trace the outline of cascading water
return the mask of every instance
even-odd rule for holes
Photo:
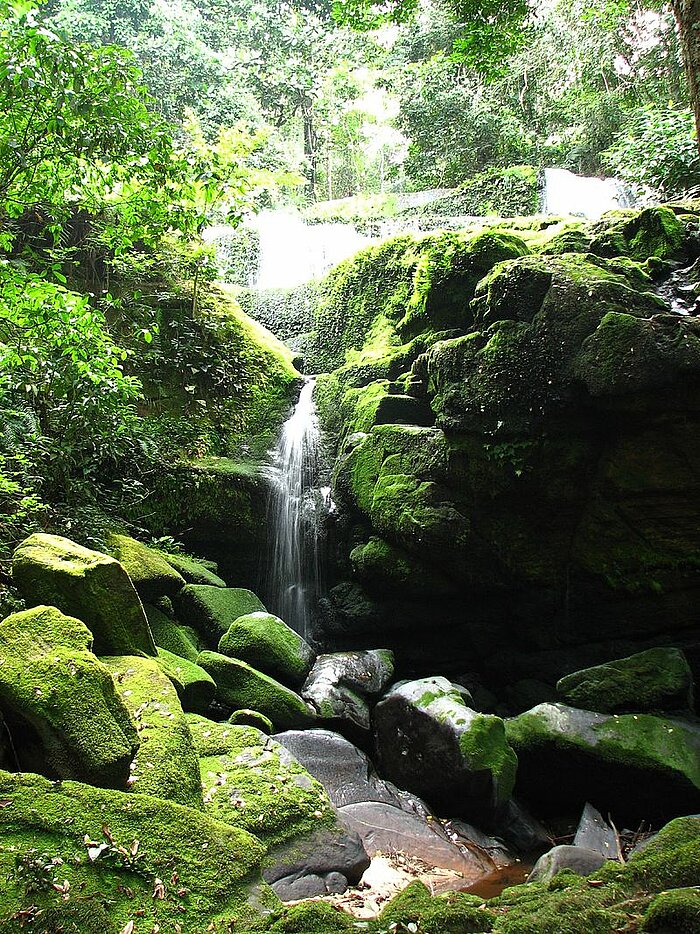
[[[555,215],[577,215],[592,219],[598,219],[607,211],[620,208],[633,206],[635,199],[628,186],[616,178],[601,178],[576,175],[568,170],[557,168],[544,169],[544,182],[542,211],[546,214]]]
[[[272,454],[272,463],[267,474],[271,484],[268,512],[269,543],[266,603],[271,610],[305,638],[309,635],[313,608],[320,594],[321,586],[320,545],[322,516],[328,503],[328,492],[320,486],[321,459],[320,432],[313,399],[315,380],[308,377],[302,388],[298,403],[282,429],[279,440]]]

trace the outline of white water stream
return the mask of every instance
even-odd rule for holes
[[[319,543],[321,536],[320,522],[328,504],[328,492],[319,487],[320,458],[320,432],[313,399],[315,380],[309,377],[302,387],[298,403],[283,427],[277,445],[272,453],[272,464],[267,472],[271,485],[268,513],[269,549],[266,605],[304,638],[308,636],[313,608],[320,592],[321,576]]]
[[[598,220],[606,211],[633,206],[634,197],[626,184],[615,178],[601,178],[576,175],[568,170],[557,168],[544,169],[544,182],[542,204],[542,213],[552,215],[575,215]]]

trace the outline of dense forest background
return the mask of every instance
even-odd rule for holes
[[[270,360],[237,319],[206,291],[216,268],[198,234],[214,220],[237,222],[251,209],[352,197],[389,208],[394,193],[537,173],[541,166],[559,166],[586,173],[614,173],[665,198],[694,192],[700,165],[678,32],[670,6],[614,0],[480,5],[469,13],[469,3],[397,3],[378,16],[365,0],[174,0],[50,0],[38,7],[20,0],[0,1],[0,559],[32,528],[51,528],[96,543],[104,516],[120,516],[133,529],[159,536],[168,526],[168,499],[182,499],[181,463],[240,452],[288,403],[293,371]]]

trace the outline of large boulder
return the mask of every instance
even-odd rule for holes
[[[195,663],[201,649],[198,634],[191,628],[178,623],[159,608],[151,605],[145,605],[144,607],[157,649],[164,649],[180,657]]]
[[[559,680],[556,687],[559,695],[571,706],[606,713],[622,711],[686,710],[692,709],[693,699],[693,680],[691,670],[682,651],[675,648],[654,648],[628,657],[574,672]]]
[[[314,714],[301,697],[288,688],[242,661],[213,652],[205,651],[198,656],[198,665],[208,672],[217,685],[217,699],[230,708],[256,710],[268,717],[276,729],[290,729],[311,725],[314,719]]]
[[[595,851],[581,846],[571,845],[558,845],[540,857],[533,868],[528,878],[529,882],[547,883],[560,872],[567,870],[581,876],[588,876],[603,866],[608,858]]]
[[[152,796],[100,789],[70,781],[55,783],[35,775],[13,775],[0,771],[0,794],[4,803],[0,813],[0,870],[4,881],[0,921],[7,923],[7,932],[21,929],[20,917],[37,917],[37,929],[84,933],[102,930],[107,934],[158,930],[195,934],[212,925],[226,925],[234,915],[243,927],[259,918],[258,907],[272,907],[276,900],[259,880],[264,847],[253,835],[195,810]],[[60,909],[61,923],[49,927],[48,914]],[[88,917],[103,922],[94,928],[81,910],[89,906]],[[40,885],[26,885],[29,879],[41,878]],[[108,911],[101,910],[108,892]]]
[[[562,704],[544,703],[506,722],[507,738],[517,753],[519,762],[516,793],[542,814],[563,813],[582,806],[588,801],[601,811],[631,824],[700,810],[700,725],[694,721],[640,714],[609,715],[576,709]]]
[[[153,602],[163,596],[171,596],[179,591],[185,584],[185,580],[164,558],[159,552],[126,535],[113,534],[108,537],[107,543],[110,554],[120,562],[127,572],[139,595],[144,602]]]
[[[365,730],[370,730],[370,709],[363,696],[380,694],[392,680],[394,670],[393,653],[382,649],[338,653],[322,655],[318,657],[301,690],[302,697],[311,704],[322,719],[331,720],[347,720]]]
[[[232,623],[241,616],[257,612],[266,612],[264,605],[252,591],[239,588],[223,588],[211,585],[187,584],[176,596],[174,603],[178,619],[183,623],[191,626],[198,632],[208,645],[216,646],[221,638],[227,633]]]
[[[218,648],[219,653],[241,660],[283,682],[298,686],[302,684],[314,661],[315,653],[304,639],[279,618],[269,613],[258,611],[238,617],[220,640]]]
[[[479,713],[468,707],[461,692],[445,678],[426,678],[397,684],[376,706],[374,714],[375,743],[381,771],[399,786],[420,795],[443,812],[483,820],[493,816],[496,810],[509,798],[514,787],[517,759],[507,740],[503,721],[498,717]]]
[[[281,897],[289,899],[307,894],[327,894],[330,874],[341,874],[346,886],[348,880],[357,881],[369,862],[356,834],[345,832],[338,819],[338,815],[322,785],[279,743],[254,728],[215,723],[198,716],[189,716],[189,721],[199,754],[205,809],[217,818],[252,831],[266,843],[271,855],[264,875]]]
[[[48,769],[50,776],[62,779],[76,779],[98,785],[125,787],[129,776],[130,763],[139,746],[139,739],[125,704],[118,695],[108,670],[92,653],[92,635],[84,624],[52,607],[40,606],[5,618],[0,623],[0,703],[9,721],[19,768],[35,771]],[[38,741],[38,750],[33,750],[32,730]],[[25,736],[26,724],[31,735]]]
[[[131,788],[139,792],[196,808],[202,808],[202,793],[197,756],[188,725],[176,692],[170,680],[162,671],[157,659],[133,657],[104,657],[103,662],[111,672],[120,697],[129,710],[139,733],[140,747],[133,761],[130,780]]]
[[[13,579],[29,605],[34,606],[41,604],[55,606],[63,612],[81,619],[94,635],[96,654],[156,654],[156,647],[139,597],[123,566],[113,558],[81,546],[61,536],[35,533],[23,541],[14,552],[12,567]]]

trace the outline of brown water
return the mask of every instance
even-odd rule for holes
[[[525,882],[533,867],[533,863],[529,860],[502,867],[495,870],[462,890],[467,893],[476,895],[486,900],[496,897],[507,887],[521,884]]]

